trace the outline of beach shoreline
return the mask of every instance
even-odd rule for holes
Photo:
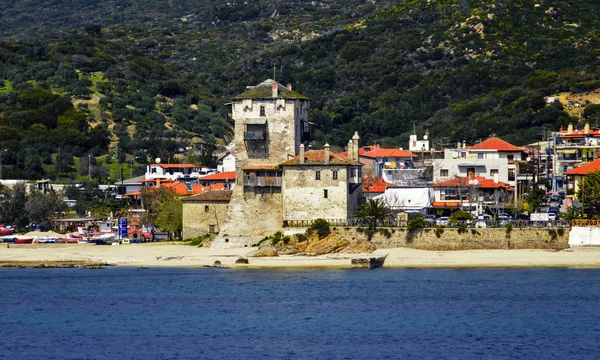
[[[152,243],[115,246],[102,246],[75,244],[71,245],[13,245],[0,247],[0,266],[4,267],[21,265],[27,267],[45,264],[52,265],[71,264],[75,265],[104,264],[111,266],[136,267],[180,267],[184,268],[211,267],[218,261],[222,267],[241,269],[250,269],[263,268],[268,269],[351,268],[351,259],[387,256],[384,267],[389,268],[498,268],[571,267],[600,268],[600,248],[576,248],[559,251],[543,250],[479,250],[437,251],[419,250],[407,248],[379,249],[372,253],[356,254],[332,254],[316,256],[303,256],[287,255],[275,257],[246,257],[253,248],[214,249],[167,243]],[[247,258],[249,264],[236,264],[236,259]]]

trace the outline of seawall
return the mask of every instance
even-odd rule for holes
[[[436,250],[441,251],[460,250],[495,249],[544,249],[561,250],[569,247],[569,229],[521,228],[514,228],[510,230],[503,228],[469,228],[464,230],[453,228],[437,228],[418,229],[410,231],[404,228],[379,228],[372,232],[365,228],[349,227],[337,227],[332,229],[348,239],[356,239],[369,238],[380,249],[385,249],[403,247],[426,250]]]

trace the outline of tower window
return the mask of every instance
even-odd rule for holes
[[[334,180],[338,180],[338,172],[337,170],[333,170],[332,173],[332,179]]]
[[[265,110],[265,106],[263,105],[261,105],[260,108],[260,116],[266,116]]]
[[[326,189],[324,189],[324,198],[328,198],[328,190]]]
[[[316,175],[315,179],[317,180],[321,180],[321,171],[316,171],[315,175]]]
[[[210,211],[209,210],[209,206],[207,205],[205,205],[204,210],[206,212]]]

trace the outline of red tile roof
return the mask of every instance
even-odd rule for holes
[[[388,187],[392,187],[396,185],[389,183],[385,182],[382,178],[370,179],[372,178],[364,178],[362,184],[362,193],[384,193]]]
[[[477,180],[477,187],[481,189],[492,189],[503,188],[507,190],[513,190],[508,184],[501,182],[495,183],[493,180],[484,178],[479,176],[473,178],[467,177],[457,177],[452,179],[437,183],[432,186],[437,187],[470,187],[469,180]]]
[[[215,174],[207,175],[203,177],[199,178],[199,181],[230,181],[235,180],[236,172],[234,171],[230,172],[223,172]]]
[[[419,156],[407,150],[396,149],[394,148],[388,149],[384,148],[380,148],[378,144],[374,146],[366,146],[359,149],[359,155],[362,156],[370,157],[374,158],[379,157],[394,157],[415,158]]]
[[[513,145],[501,139],[496,137],[492,137],[477,144],[473,146],[469,147],[469,149],[474,150],[480,149],[483,150],[497,150],[503,152],[516,152],[523,151],[523,149]]]
[[[197,201],[230,201],[232,194],[232,190],[223,190],[219,191],[207,191],[203,193],[194,195],[188,197],[182,198],[182,201],[188,202]]]
[[[600,159],[598,159],[580,166],[566,172],[564,172],[564,175],[587,175],[592,172],[600,170]]]
[[[285,166],[294,165],[325,165],[325,150],[311,150],[305,152],[305,160],[304,164],[300,164],[300,158],[301,157],[297,156],[293,159],[284,162],[280,164]],[[350,165],[348,164],[363,165],[351,160],[347,156],[330,152],[329,155],[329,161],[328,165]]]
[[[152,186],[153,187],[147,187],[147,189],[155,189],[161,186],[165,188],[173,189],[176,195],[183,196],[187,195],[198,194],[208,191],[220,190],[224,190],[226,184],[214,184],[209,186],[195,185],[191,185],[191,191],[189,191],[185,183],[175,182],[174,183],[170,183]],[[142,191],[133,191],[124,195],[127,196],[140,196]]]

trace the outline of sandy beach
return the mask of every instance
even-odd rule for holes
[[[247,255],[252,249],[248,248],[224,249],[216,250],[191,246],[167,243],[138,244],[115,246],[101,246],[77,244],[69,245],[4,245],[0,247],[0,265],[23,264],[72,262],[103,263],[118,266],[179,267],[199,267],[212,265],[219,260],[223,266],[234,268],[350,268],[351,258],[356,258],[388,255],[384,267],[394,268],[477,267],[600,267],[600,248],[578,248],[559,251],[535,250],[479,250],[457,251],[429,251],[406,248],[380,249],[370,254],[333,254],[318,256],[289,256],[249,258],[249,265],[235,264],[236,260]]]

